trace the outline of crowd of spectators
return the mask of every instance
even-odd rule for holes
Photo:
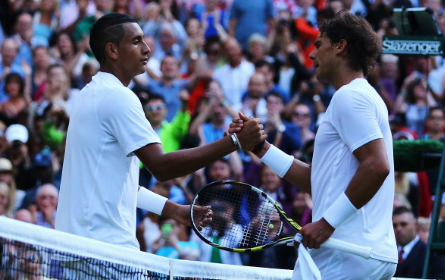
[[[445,33],[445,5],[438,0],[198,0],[14,0],[0,3],[0,214],[53,229],[64,154],[64,142],[70,116],[70,109],[79,92],[99,70],[88,44],[90,26],[100,17],[109,12],[127,13],[136,18],[145,35],[144,40],[151,50],[146,72],[134,78],[129,87],[139,97],[147,118],[160,137],[166,152],[203,145],[223,137],[231,120],[240,111],[247,115],[262,118],[270,143],[306,162],[311,162],[315,135],[335,90],[331,85],[318,82],[314,76],[313,65],[308,55],[314,48],[313,42],[318,35],[318,23],[334,16],[341,8],[366,18],[380,35],[396,35],[397,31],[391,18],[392,9],[398,7],[428,7],[432,9],[441,30]],[[395,140],[433,139],[444,141],[445,59],[439,56],[417,57],[383,54],[368,79],[386,103]],[[257,185],[279,201],[288,214],[302,225],[311,221],[311,198],[277,176],[250,152],[235,152],[203,169],[187,176],[166,182],[157,182],[145,168],[140,168],[140,185],[182,204],[189,203],[197,191],[210,181],[233,179]],[[203,249],[189,228],[139,210],[137,236],[141,245],[141,250],[175,258],[272,267],[293,268],[296,253],[293,249],[279,248],[249,256]],[[394,206],[403,206],[422,219],[421,236],[428,232],[433,193],[436,186],[438,171],[396,174]],[[445,206],[441,218],[445,219]]]

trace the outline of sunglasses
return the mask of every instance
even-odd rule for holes
[[[149,105],[145,106],[145,110],[150,112],[155,111],[159,111],[165,109],[166,109],[166,105],[160,104],[158,105]]]
[[[295,112],[291,115],[298,117],[301,117],[299,116],[304,117],[308,117],[311,115],[308,113],[303,113]]]
[[[433,116],[429,116],[428,119],[435,120],[444,120],[444,118],[442,117]]]
[[[207,51],[207,54],[210,55],[218,55],[220,54],[220,50],[218,49],[211,49]]]

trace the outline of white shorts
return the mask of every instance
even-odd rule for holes
[[[366,259],[356,255],[333,249],[327,248],[322,248],[320,249],[315,249],[310,251],[310,254],[316,265],[320,271],[323,280],[390,280],[395,273],[397,264],[373,259]],[[308,280],[306,279],[301,279],[299,268],[299,263],[297,258],[292,280]]]

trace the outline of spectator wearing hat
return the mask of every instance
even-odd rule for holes
[[[12,214],[14,214],[17,210],[21,203],[25,195],[25,192],[21,190],[17,190],[14,175],[14,171],[12,163],[6,158],[0,158],[0,183],[3,183],[7,184],[11,192],[14,197],[14,204],[12,210]]]
[[[54,183],[53,161],[53,153],[50,147],[47,144],[43,149],[33,156],[33,162],[32,160],[34,170],[36,175],[37,185],[38,186],[48,183]]]
[[[13,124],[6,129],[5,136],[8,143],[7,157],[11,162],[15,170],[16,170],[15,179],[17,185],[17,189],[26,190],[25,191],[34,187],[36,182],[34,170],[31,163],[32,163],[27,144],[29,135],[26,127],[22,125],[18,124]]]
[[[8,185],[0,182],[0,216],[12,217],[13,213],[12,213],[14,202],[14,195]]]

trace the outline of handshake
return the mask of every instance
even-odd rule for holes
[[[247,117],[240,112],[239,114],[239,118],[234,118],[231,123],[229,127],[228,133],[237,149],[238,150],[252,151],[256,154],[261,151],[264,145],[268,135],[264,132],[263,127],[259,118]]]

